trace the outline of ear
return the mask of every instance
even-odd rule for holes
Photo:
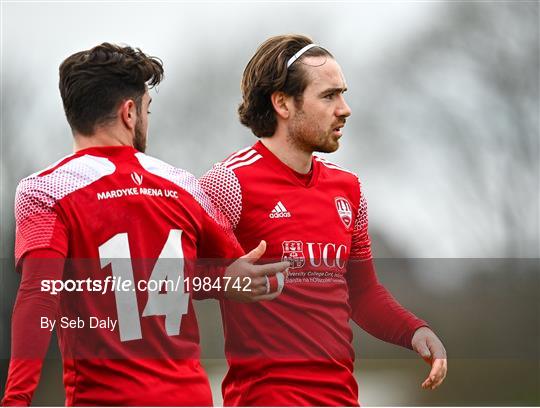
[[[290,115],[290,105],[292,98],[284,93],[285,92],[277,91],[271,94],[270,98],[274,109],[278,116],[284,119],[288,119]]]
[[[119,116],[126,127],[131,130],[135,129],[137,118],[136,107],[135,103],[132,99],[128,99],[123,101],[120,105],[119,110]]]

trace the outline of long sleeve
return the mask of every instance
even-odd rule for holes
[[[360,199],[359,208],[354,227],[351,250],[347,273],[347,280],[349,288],[349,300],[352,312],[352,319],[361,327],[372,335],[384,341],[405,347],[410,349],[412,337],[417,329],[428,324],[403,307],[379,281],[377,277],[371,252],[371,244],[368,232],[367,204],[360,186]]]
[[[49,328],[41,328],[42,319],[56,320],[59,303],[59,295],[53,295],[45,291],[41,291],[41,282],[46,279],[51,280],[61,280],[65,259],[62,254],[50,249],[42,249],[29,252],[20,263],[22,270],[22,278],[12,316],[12,349],[5,394],[2,402],[2,406],[26,406],[30,405],[32,397],[39,381],[43,362],[46,355],[52,333]]]
[[[203,191],[210,199],[215,216],[219,220],[220,228],[207,220],[203,238],[201,242],[201,253],[206,254],[198,259],[196,274],[202,276],[211,276],[212,280],[223,275],[227,266],[244,253],[234,234],[233,230],[237,225],[240,214],[241,202],[240,187],[233,173],[217,164],[198,180]],[[210,298],[223,299],[223,291],[212,291],[207,292],[201,291],[194,293],[194,299],[199,300]],[[228,248],[220,248],[218,238],[225,234],[230,244]]]
[[[195,275],[202,279],[209,278],[212,283],[222,279],[228,266],[238,258],[245,254],[229,226],[228,221],[218,224],[211,218],[205,214],[202,215],[202,228],[198,245],[198,256],[195,268]],[[224,290],[221,286],[215,287],[211,290],[201,290],[192,292],[195,300],[203,300],[209,298],[222,299],[224,295]]]

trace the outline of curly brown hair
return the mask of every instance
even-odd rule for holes
[[[239,118],[241,123],[250,128],[257,137],[269,137],[273,135],[276,129],[277,121],[271,99],[272,92],[281,91],[295,98],[295,102],[301,107],[303,93],[309,82],[307,73],[301,62],[305,57],[322,56],[333,58],[332,54],[324,48],[318,46],[310,48],[293,64],[287,69],[287,62],[291,57],[305,46],[313,43],[312,39],[306,36],[297,34],[291,34],[271,37],[261,44],[245,68],[241,83],[242,101],[238,109]]]
[[[60,79],[59,87],[66,116],[73,132],[88,136],[93,134],[98,126],[107,124],[116,118],[116,109],[121,102],[127,99],[132,99],[136,102],[137,112],[141,110],[142,97],[146,90],[146,85],[153,87],[162,81],[164,74],[162,61],[158,58],[145,55],[140,49],[106,43],[103,43],[91,49],[75,53],[63,61],[59,68]]]

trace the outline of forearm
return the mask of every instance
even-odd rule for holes
[[[372,259],[362,261],[353,261],[349,263],[348,277],[350,304],[352,311],[352,319],[361,327],[372,335],[384,341],[411,349],[411,340],[416,330],[421,327],[428,326],[426,322],[418,318],[412,313],[402,306],[378,280],[376,276]]]
[[[49,319],[48,322],[56,319],[59,302],[58,295],[52,295],[46,292],[41,292],[41,279],[62,279],[64,260],[57,252],[49,250],[36,250],[28,254],[25,258],[22,265],[22,278],[12,316],[12,349],[5,394],[2,402],[3,406],[24,405],[29,405],[39,380],[43,361],[46,355],[52,332],[47,328],[41,328],[42,319]]]

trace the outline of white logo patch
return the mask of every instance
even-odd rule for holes
[[[351,227],[352,221],[352,208],[348,200],[342,197],[335,197],[335,201],[336,209],[340,218],[347,229]]]

